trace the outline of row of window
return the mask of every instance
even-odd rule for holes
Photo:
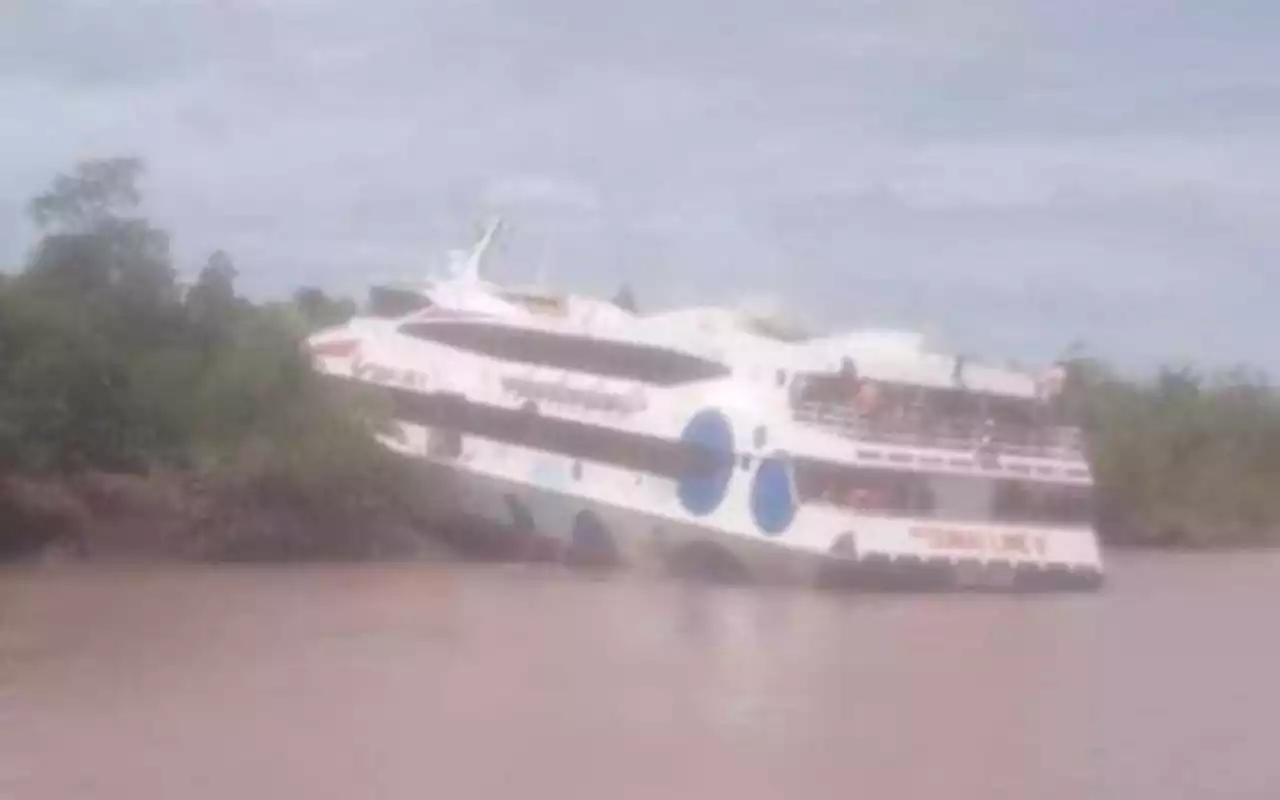
[[[502,360],[630,380],[658,386],[669,386],[724,377],[731,373],[726,365],[692,355],[645,344],[611,341],[551,332],[484,324],[434,321],[430,322],[410,322],[400,326],[400,332],[418,339]]]
[[[1094,513],[1092,491],[1088,486],[959,475],[944,475],[854,467],[807,459],[796,459],[795,470],[797,491],[803,502],[821,502],[884,515],[933,518],[950,521],[990,521],[1010,523],[1080,525],[1092,523]]]
[[[368,299],[362,313],[367,316],[385,319],[396,319],[431,306],[432,302],[429,298],[414,290],[383,286],[375,286],[369,292]]]
[[[714,469],[714,459],[710,454],[672,442],[605,427],[541,415],[532,402],[517,410],[468,402],[461,397],[446,395],[428,395],[391,388],[393,414],[397,419],[436,428],[445,428],[510,444],[540,449],[580,459],[610,464],[644,473],[677,478],[693,471]]]
[[[937,475],[861,467],[798,457],[795,461],[795,482],[800,503],[829,503],[872,513],[960,522],[990,521],[1032,524],[1089,524],[1092,520],[1092,499],[1089,487],[967,476]],[[543,450],[654,475],[676,479],[694,473],[724,469],[724,457],[693,446],[591,424],[541,415],[532,404],[517,410],[466,402],[463,398],[390,389],[395,417],[405,421]],[[742,468],[751,466],[749,456],[741,457]],[[764,429],[753,432],[763,444]]]

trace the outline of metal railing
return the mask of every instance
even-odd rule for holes
[[[874,443],[964,451],[971,452],[980,448],[993,448],[1006,455],[1076,461],[1083,458],[1083,442],[1079,429],[1065,426],[1047,426],[1036,429],[1017,429],[978,422],[918,423],[907,420],[876,420],[865,417],[849,406],[833,403],[804,402],[793,406],[793,418],[797,421],[820,426],[857,440]]]

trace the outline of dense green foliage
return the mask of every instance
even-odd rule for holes
[[[30,211],[42,234],[20,272],[0,276],[0,475],[67,473],[83,470],[146,471],[162,466],[212,475],[224,482],[294,502],[332,504],[383,493],[400,484],[396,467],[367,434],[380,417],[367,398],[338,397],[320,388],[298,346],[306,331],[349,317],[355,307],[312,288],[301,289],[285,304],[253,304],[236,293],[237,272],[228,254],[214,252],[189,288],[177,281],[166,235],[139,214],[141,163],[131,158],[84,162],[31,202]],[[1100,521],[1107,539],[1117,543],[1223,545],[1280,542],[1280,401],[1261,377],[1240,371],[1206,378],[1185,370],[1165,370],[1148,383],[1123,379],[1095,360],[1074,358],[1062,402],[1084,424],[1099,487]],[[632,292],[624,288],[616,302],[634,309]]]
[[[128,158],[82,163],[29,205],[42,234],[23,269],[0,282],[0,472],[27,474],[68,473],[82,470],[143,471],[159,468],[196,469],[226,481],[254,483],[255,490],[328,501],[376,491],[394,468],[367,435],[377,416],[367,403],[321,390],[299,346],[306,331],[347,317],[355,306],[334,300],[317,289],[301,289],[289,303],[258,305],[236,294],[237,271],[227,253],[214,252],[189,288],[178,282],[165,233],[139,214],[141,163]]]
[[[1163,368],[1151,381],[1137,382],[1119,377],[1096,360],[1079,358],[1070,361],[1069,378],[1063,398],[1069,415],[1083,423],[1099,493],[1099,522],[1110,543],[1200,546],[1236,546],[1254,544],[1280,544],[1280,398],[1261,375],[1240,369],[1205,376],[1188,369]]]

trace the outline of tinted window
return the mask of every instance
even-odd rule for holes
[[[1079,525],[1090,524],[1094,516],[1091,487],[955,475],[939,475],[857,467],[809,459],[796,459],[796,487],[802,500],[827,503],[890,516],[910,516],[952,521]]]
[[[391,402],[393,417],[398,420],[473,435],[511,444],[536,448],[589,461],[610,464],[656,475],[679,477],[694,471],[715,470],[717,462],[713,455],[685,444],[543,415],[526,410],[514,410],[468,402],[457,396],[424,394],[396,388],[388,387],[383,390]]]
[[[365,311],[367,316],[391,319],[401,317],[431,306],[433,302],[428,298],[414,291],[386,287],[374,287],[370,292]]]
[[[685,354],[646,345],[605,341],[576,336],[487,325],[438,322],[427,323],[417,322],[400,326],[402,334],[504,360],[635,380],[656,385],[673,385],[721,377],[729,374],[728,368],[721,364]]]
[[[802,501],[813,501],[848,507],[873,513],[930,517],[934,515],[935,499],[925,474],[863,468],[798,457],[795,461],[795,478],[797,490]]]

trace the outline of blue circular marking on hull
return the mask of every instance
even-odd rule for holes
[[[681,435],[681,442],[694,451],[694,463],[690,464],[678,482],[677,491],[682,506],[693,516],[705,516],[715,511],[725,499],[735,466],[733,426],[723,413],[715,409],[705,409],[695,414],[687,423]]]
[[[784,532],[793,522],[797,511],[796,495],[790,462],[784,453],[774,453],[761,461],[753,479],[750,494],[750,509],[756,525],[766,536],[777,536]]]

